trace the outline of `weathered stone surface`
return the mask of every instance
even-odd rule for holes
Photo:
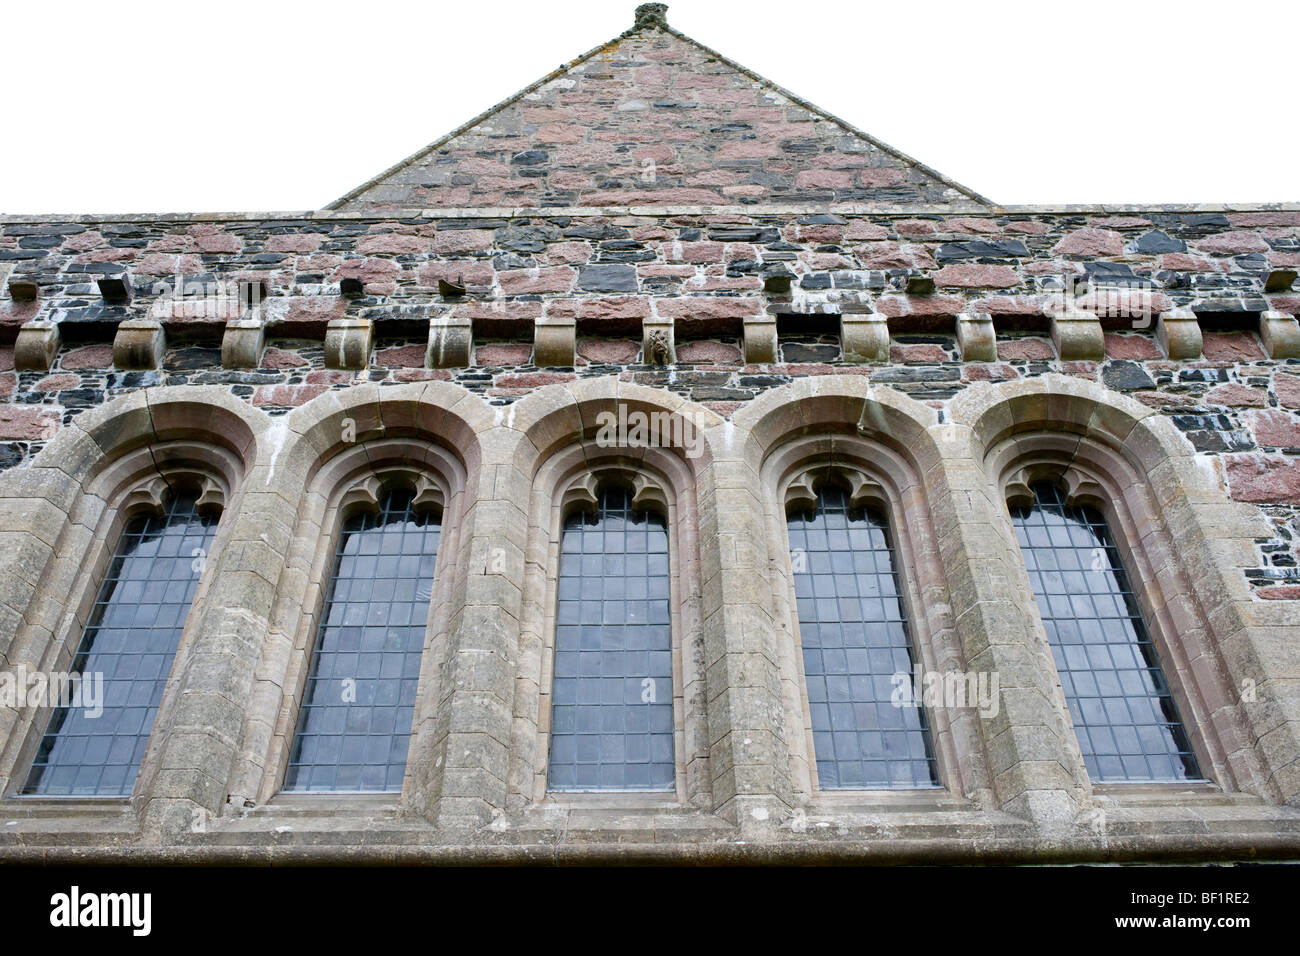
[[[1275,455],[1252,454],[1228,456],[1225,460],[1226,470],[1231,496],[1238,501],[1262,503],[1300,504],[1300,471],[1294,459]]]
[[[1264,587],[1256,590],[1254,595],[1266,600],[1300,600],[1300,585],[1283,585],[1285,586]]]
[[[1245,413],[1245,418],[1257,442],[1262,446],[1289,448],[1300,448],[1300,421],[1295,415],[1281,410],[1272,409]]]
[[[258,319],[228,321],[222,340],[222,365],[226,368],[256,368],[262,365],[262,355],[265,345],[265,323]]]
[[[743,340],[744,362],[751,364],[763,364],[772,363],[777,360],[777,331],[775,317],[759,315],[745,317],[743,328]]]
[[[1281,404],[1286,407],[1295,409],[1300,408],[1300,375],[1295,375],[1279,371],[1274,377],[1274,389]]]
[[[473,325],[468,315],[453,315],[449,314],[430,321],[429,340],[427,350],[426,367],[437,369],[467,367],[473,363]]]
[[[1206,360],[1229,362],[1258,360],[1266,357],[1256,337],[1250,333],[1240,332],[1225,333],[1203,332],[1203,355]]]
[[[1266,407],[1268,403],[1268,394],[1261,390],[1232,383],[1228,383],[1211,388],[1205,395],[1205,402],[1233,407]]]
[[[60,357],[60,366],[65,369],[101,369],[112,368],[112,344],[104,344],[71,349]]]
[[[1022,280],[1020,274],[1011,266],[997,265],[956,264],[945,266],[934,274],[935,284],[940,287],[1008,289],[1020,284]]]
[[[1191,360],[1201,357],[1204,347],[1204,341],[1198,318],[1190,309],[1164,311],[1157,316],[1157,340],[1166,357],[1172,360]]]
[[[19,329],[13,350],[14,366],[17,370],[45,371],[51,368],[60,343],[60,334],[57,324],[46,322],[28,322]]]
[[[1042,339],[1028,338],[998,341],[997,348],[998,358],[1003,361],[1030,360],[1048,360],[1056,358],[1056,352],[1051,343]]]
[[[309,365],[308,361],[296,353],[285,349],[272,347],[265,350],[261,358],[262,367],[274,369],[287,369]]]
[[[694,341],[681,344],[676,349],[678,361],[684,363],[730,364],[743,362],[743,357],[739,349],[723,343],[710,341]]]
[[[1136,360],[1140,361],[1162,358],[1162,351],[1152,339],[1139,335],[1126,335],[1108,333],[1104,334],[1105,354],[1108,359]]]
[[[576,351],[576,321],[568,318],[549,317],[544,321],[536,322],[533,355],[534,364],[541,366],[574,366]]]
[[[892,344],[889,349],[889,362],[896,364],[913,363],[930,364],[941,363],[950,360],[951,356],[941,346],[930,344]]]
[[[1095,256],[1117,256],[1123,253],[1123,238],[1121,234],[1110,230],[1092,229],[1082,229],[1070,233],[1057,243],[1052,252],[1058,255]]]
[[[1099,321],[1096,316],[1083,312],[1064,312],[1053,315],[1051,319],[1051,329],[1052,341],[1060,358],[1064,360],[1101,360],[1105,354],[1104,335]]]
[[[34,392],[56,392],[62,390],[78,388],[82,382],[80,376],[68,373],[45,376],[31,385],[30,390]]]
[[[478,345],[474,351],[474,364],[481,366],[505,366],[529,364],[533,350],[531,344],[512,344]]]
[[[166,346],[165,335],[162,325],[158,322],[150,320],[132,320],[119,323],[113,342],[113,363],[117,368],[130,370],[151,369],[160,367]]]
[[[412,345],[376,350],[372,362],[373,366],[406,368],[423,368],[426,356],[427,345]],[[524,360],[528,360],[526,354]]]
[[[1269,251],[1269,245],[1254,233],[1246,231],[1220,233],[1194,241],[1195,248],[1199,251],[1215,255],[1236,255]]]
[[[841,315],[841,335],[844,360],[852,362],[888,362],[890,357],[890,335],[886,317],[878,313],[863,313]]]
[[[640,353],[640,345],[633,340],[579,338],[577,344],[577,353],[585,361],[594,364],[612,364],[623,365],[633,363]],[[739,362],[739,354],[737,350],[737,360]]]
[[[1266,311],[1261,315],[1260,324],[1261,340],[1268,357],[1275,359],[1283,359],[1300,358],[1300,325],[1294,317],[1278,311]]]
[[[959,353],[963,361],[978,362],[992,362],[997,360],[998,354],[996,335],[991,315],[974,313],[957,316],[956,327]]]
[[[253,394],[253,404],[259,406],[282,406],[295,407],[303,404],[317,397],[329,389],[327,384],[302,384],[298,385],[259,386]]]
[[[325,360],[327,367],[338,369],[360,369],[368,366],[374,333],[374,323],[367,319],[334,319],[328,323],[325,338]]]
[[[46,440],[54,437],[58,429],[60,421],[58,410],[39,406],[28,406],[0,405],[0,439],[9,440]]]

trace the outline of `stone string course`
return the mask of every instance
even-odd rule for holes
[[[0,298],[0,466],[20,466],[75,415],[116,395],[153,385],[216,384],[272,415],[355,382],[451,381],[495,404],[507,404],[545,384],[607,375],[677,393],[725,417],[763,392],[803,376],[849,372],[940,407],[972,382],[1017,380],[1056,371],[1097,381],[1169,415],[1194,448],[1216,462],[1233,498],[1260,506],[1277,528],[1248,577],[1264,599],[1300,597],[1300,359],[1269,359],[1258,315],[1300,313],[1300,294],[1291,287],[1265,292],[1269,273],[1300,267],[1300,211],[1283,208],[1236,212],[1146,211],[1119,215],[1034,212],[839,214],[524,215],[373,218],[31,222],[9,220],[0,225],[0,278],[35,282],[35,300]],[[256,368],[222,368],[221,341],[228,320],[253,314],[230,301],[170,297],[177,282],[210,291],[215,283],[264,282],[260,311],[267,337]],[[1064,279],[1073,276],[1085,305],[1094,305],[1104,331],[1104,358],[1062,361],[1051,337],[1051,315]],[[160,320],[167,342],[156,368],[115,369],[112,342],[120,322]],[[837,324],[840,315],[883,315],[890,331],[889,362],[845,362]],[[352,318],[373,322],[374,338],[364,369],[326,368],[324,341],[329,321]],[[425,368],[429,322],[464,321],[473,329],[472,366]],[[1167,360],[1153,317],[1188,308],[1201,320],[1202,356],[1193,360]],[[13,346],[22,325],[57,324],[61,343],[48,369],[15,371]],[[534,327],[559,320],[575,323],[574,364],[554,367],[532,365]],[[997,330],[996,362],[963,362],[953,317],[989,313]],[[776,362],[745,362],[745,323],[779,315]],[[642,326],[669,323],[676,341],[675,364],[645,364]],[[1138,288],[1149,296],[1150,321],[1108,315],[1105,304]],[[134,289],[128,305],[104,301],[95,281],[123,277]],[[907,281],[932,278],[932,294],[907,294]],[[766,290],[768,276],[790,274],[789,292]],[[340,294],[344,279],[360,280],[360,296]],[[464,296],[442,294],[438,280],[464,286]]]

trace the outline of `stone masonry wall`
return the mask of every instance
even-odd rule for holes
[[[375,212],[413,207],[512,206],[549,207],[592,205],[801,202],[968,202],[982,198],[826,114],[673,30],[636,29],[583,57],[335,203],[333,208]]]
[[[572,210],[549,218],[528,210],[406,211],[385,219],[343,214],[232,218],[0,220],[0,281],[35,283],[36,299],[0,298],[0,467],[21,467],[76,414],[123,393],[157,384],[217,384],[271,415],[352,383],[447,379],[500,405],[551,382],[606,375],[675,392],[726,417],[761,393],[802,376],[851,371],[941,408],[971,383],[1013,380],[1055,371],[1099,381],[1169,415],[1237,500],[1257,505],[1273,522],[1275,537],[1259,541],[1259,567],[1247,573],[1260,598],[1300,599],[1300,359],[1270,359],[1260,336],[1260,312],[1300,313],[1300,296],[1290,284],[1265,292],[1270,275],[1300,267],[1300,212],[1290,208],[1240,210],[1057,210],[867,211],[851,207],[821,215],[760,206],[750,210]],[[264,282],[267,346],[256,369],[222,368],[221,342],[230,310],[172,296],[173,286],[243,279]],[[1104,360],[1061,360],[1050,336],[1051,304],[1066,281],[1075,281],[1106,329]],[[157,369],[114,369],[111,342],[120,321],[159,317],[168,339]],[[348,317],[373,320],[376,343],[363,369],[327,368],[322,347],[328,321]],[[863,313],[885,315],[892,336],[888,363],[845,362],[837,316]],[[474,332],[473,366],[425,368],[429,321],[468,317]],[[1157,341],[1154,314],[1193,309],[1204,333],[1201,358],[1171,362]],[[62,342],[48,371],[14,371],[13,344],[20,327],[33,319],[57,323]],[[552,319],[576,320],[576,364],[551,368],[533,365],[534,326]],[[997,362],[961,361],[953,316],[988,312],[997,330]],[[778,361],[760,364],[744,361],[744,320],[778,314]],[[676,341],[676,364],[647,364],[641,351],[643,321],[671,321]],[[1141,292],[1149,296],[1150,321],[1107,313],[1104,303]],[[122,276],[134,289],[129,305],[104,301],[95,280]],[[933,293],[907,294],[908,280],[933,280]],[[771,278],[793,277],[789,292],[771,291]],[[339,294],[344,279],[360,280],[360,295]],[[442,294],[439,280],[464,286],[464,296]]]

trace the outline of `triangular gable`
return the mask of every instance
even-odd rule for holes
[[[633,29],[564,66],[326,207],[353,212],[433,207],[544,207],[673,206],[802,203],[989,204],[988,200],[667,26],[662,4],[644,4]]]

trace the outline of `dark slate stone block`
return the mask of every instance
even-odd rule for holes
[[[1207,452],[1232,452],[1253,450],[1255,446],[1247,434],[1241,431],[1221,432],[1205,430],[1195,430],[1187,432],[1187,437],[1198,451]]]
[[[582,290],[600,292],[637,292],[637,279],[635,267],[629,265],[613,264],[583,265],[579,271],[578,287]]]
[[[572,238],[594,240],[616,240],[628,238],[629,232],[624,228],[606,224],[581,224],[563,229],[564,238]]]
[[[501,271],[530,268],[537,268],[538,264],[535,259],[508,254],[503,254],[492,257],[491,262],[494,270]]]
[[[597,254],[594,260],[599,263],[629,263],[653,261],[657,259],[657,254],[652,250],[643,248],[634,250],[608,250],[602,247]]]
[[[126,272],[126,265],[119,263],[81,263],[68,266],[66,272],[76,274],[118,275]],[[0,253],[0,259],[4,254]]]
[[[1186,253],[1187,245],[1183,240],[1172,238],[1162,231],[1156,230],[1147,233],[1138,240],[1134,247],[1134,251],[1141,254]]]
[[[1142,366],[1134,362],[1128,361],[1118,361],[1108,364],[1102,371],[1102,377],[1104,384],[1113,389],[1123,391],[1155,388],[1155,382]]]
[[[711,240],[726,242],[747,242],[763,244],[779,241],[780,237],[778,228],[770,228],[726,227],[726,228],[709,229],[708,236]]]
[[[62,390],[57,393],[58,402],[66,408],[77,407],[88,407],[103,404],[105,392],[101,389],[87,388]]]
[[[707,387],[692,389],[691,396],[694,401],[745,401],[753,398],[753,393],[747,390],[719,387]]]
[[[79,234],[86,231],[86,227],[79,224],[53,224],[31,225],[10,224],[3,227],[3,234],[7,236],[63,236]]]
[[[529,150],[516,154],[511,160],[511,165],[534,165],[545,163],[549,158],[549,154],[543,150]]]
[[[495,244],[500,248],[519,253],[534,253],[543,251],[549,243],[560,239],[560,230],[551,225],[512,225],[495,231]]]
[[[221,370],[219,371],[208,371],[196,376],[193,380],[195,384],[234,384],[253,385],[280,384],[284,382],[284,374],[277,372],[249,371],[241,370]]]
[[[502,229],[509,225],[508,220],[500,219],[439,219],[436,224],[437,230],[457,230]]]
[[[1134,274],[1131,267],[1125,263],[1103,262],[1088,262],[1084,264],[1086,274],[1093,283],[1101,285],[1140,288],[1150,287],[1154,284],[1154,280],[1148,276],[1139,276]]]
[[[163,364],[164,369],[168,371],[183,371],[208,369],[221,366],[221,350],[217,348],[190,347],[168,351],[164,357]]]
[[[162,384],[162,375],[159,370],[153,369],[151,370],[120,372],[110,372],[108,376],[108,387],[112,389],[119,388],[132,389]]]
[[[1232,421],[1227,415],[1219,414],[1191,415],[1183,414],[1175,414],[1170,417],[1176,427],[1184,431],[1200,429],[1218,431],[1227,431],[1232,429]]]
[[[874,372],[871,377],[873,382],[916,383],[947,381],[957,381],[960,377],[960,369],[953,367],[893,366]]]
[[[1026,257],[1030,254],[1021,240],[998,240],[994,241],[974,240],[976,241],[955,242],[941,244],[936,252],[936,259],[941,262],[969,259],[1000,259]]]
[[[840,357],[840,348],[836,345],[819,345],[784,343],[779,347],[783,361],[790,363],[817,363],[837,361]]]

